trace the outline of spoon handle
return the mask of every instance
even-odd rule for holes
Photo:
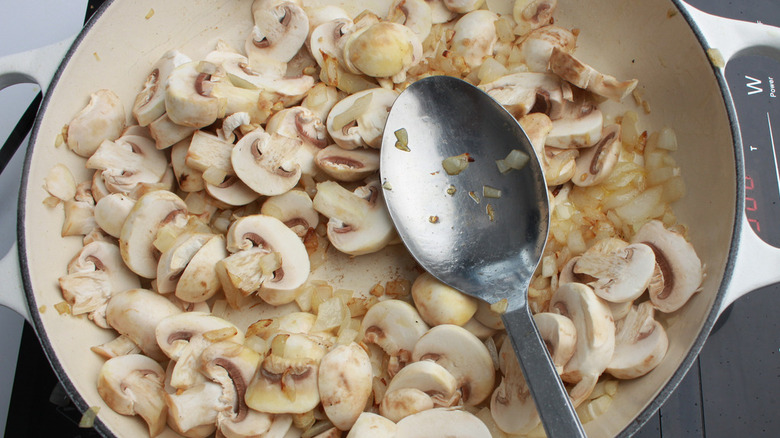
[[[527,307],[522,307],[506,313],[502,317],[508,335],[511,340],[524,376],[542,421],[546,433],[549,438],[566,438],[587,437],[564,386],[560,379],[544,342]]]

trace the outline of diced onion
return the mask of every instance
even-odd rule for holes
[[[483,197],[488,198],[496,199],[500,198],[502,194],[501,190],[490,186],[484,185],[483,188]]]
[[[99,413],[100,407],[98,406],[91,406],[85,411],[80,420],[78,427],[81,428],[92,428],[97,417],[98,411]]]
[[[469,153],[464,153],[459,155],[448,157],[443,160],[442,165],[445,171],[450,175],[457,175],[467,168],[470,162],[474,160],[470,158]]]
[[[519,170],[525,167],[530,160],[530,156],[524,152],[517,149],[512,149],[505,159],[506,165],[513,169]]]

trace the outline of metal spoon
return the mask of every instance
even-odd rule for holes
[[[547,190],[543,173],[532,146],[517,122],[503,107],[482,91],[462,80],[445,76],[434,76],[417,81],[400,94],[389,113],[382,141],[380,170],[387,207],[400,236],[410,252],[425,270],[445,283],[467,294],[492,303],[506,299],[507,309],[502,318],[548,437],[585,437],[585,433],[533,320],[527,301],[527,288],[542,255],[548,233],[549,217]],[[526,167],[501,174],[495,160],[504,159],[514,148],[531,157]],[[467,152],[474,161],[459,174],[450,175],[443,168],[443,159]]]

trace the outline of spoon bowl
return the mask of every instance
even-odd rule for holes
[[[544,175],[531,143],[514,117],[483,91],[462,80],[446,76],[433,76],[412,83],[396,100],[388,116],[382,142],[380,172],[389,213],[402,240],[412,255],[424,269],[444,283],[476,298],[507,306],[502,318],[548,436],[553,437],[585,437],[584,432],[528,308],[527,288],[542,256],[549,229],[549,204]],[[529,158],[525,166],[502,173],[496,162],[506,158],[515,149]],[[468,164],[465,168],[445,166],[443,160],[459,156]]]

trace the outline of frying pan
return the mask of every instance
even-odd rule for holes
[[[732,99],[724,77],[725,62],[741,54],[776,54],[780,44],[780,30],[771,27],[713,17],[676,0],[559,0],[556,24],[581,30],[576,54],[588,63],[619,78],[637,78],[652,111],[642,117],[642,127],[651,132],[668,125],[675,129],[680,147],[675,154],[687,187],[687,195],[674,206],[679,220],[690,227],[689,236],[707,269],[702,289],[683,309],[664,318],[671,344],[664,362],[641,379],[623,381],[610,410],[585,426],[590,436],[631,436],[662,405],[693,363],[719,314],[740,295],[780,280],[780,251],[763,242],[752,232],[744,214],[744,175],[742,146]],[[85,104],[90,93],[101,88],[112,89],[127,104],[133,100],[153,63],[168,49],[176,48],[197,60],[221,37],[239,47],[251,25],[250,0],[115,0],[105,3],[74,40],[0,60],[0,88],[19,82],[36,82],[46,91],[27,152],[18,206],[18,242],[0,262],[0,273],[6,285],[1,301],[30,320],[58,377],[78,407],[102,406],[95,427],[106,436],[144,436],[145,427],[140,420],[115,414],[105,406],[96,391],[96,377],[103,360],[88,349],[114,337],[85,319],[59,315],[52,306],[63,300],[56,279],[65,273],[66,262],[82,247],[80,238],[61,238],[62,209],[45,207],[42,183],[52,165],[65,163],[79,182],[89,177],[83,160],[54,143],[58,133]],[[383,15],[389,3],[385,0],[365,0],[344,5],[354,15],[367,8]],[[369,263],[403,262],[403,256],[392,254]],[[634,106],[629,102],[606,109],[614,115]],[[328,0],[303,0],[306,4],[323,3]],[[365,274],[353,271],[357,282]]]

